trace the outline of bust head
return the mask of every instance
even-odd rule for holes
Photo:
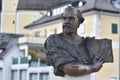
[[[82,22],[83,24],[84,19],[80,11],[81,10],[79,10],[76,8],[71,6],[67,6],[69,7],[65,8],[65,11],[63,13],[63,33],[71,33],[77,31],[77,29]]]

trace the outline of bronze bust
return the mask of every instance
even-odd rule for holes
[[[54,71],[55,75],[59,76],[63,76],[66,74],[72,76],[81,76],[87,74],[94,73],[92,72],[97,72],[102,68],[103,64],[104,63],[109,62],[113,62],[112,45],[111,46],[112,41],[108,39],[96,39],[93,37],[85,37],[87,38],[82,37],[77,34],[77,29],[82,22],[83,24],[84,19],[81,13],[78,9],[71,6],[68,6],[65,10],[63,14],[63,24],[62,29],[63,27],[63,32],[59,34],[54,34],[49,36],[46,41],[44,45],[45,45],[45,47],[47,59],[46,61],[48,65],[52,65],[54,67]]]

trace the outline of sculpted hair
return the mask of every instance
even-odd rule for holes
[[[83,23],[84,21],[84,17],[82,15],[81,11],[78,9],[74,7],[70,6],[69,6],[65,8],[65,11],[72,12],[74,12],[78,18],[79,22],[79,24]],[[64,12],[63,11],[63,13],[64,13]]]

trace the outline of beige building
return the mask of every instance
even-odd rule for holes
[[[99,39],[102,38],[107,38],[112,39],[113,50],[114,58],[114,63],[108,63],[104,64],[103,68],[97,73],[92,74],[93,80],[118,80],[119,78],[119,45],[119,15],[117,9],[116,9],[110,4],[108,0],[91,0],[93,1],[86,0],[88,1],[84,6],[80,7],[81,12],[82,11],[85,18],[85,20],[83,24],[81,24],[80,28],[77,33],[83,36],[94,36]],[[49,36],[50,34],[59,33],[62,31],[62,21],[58,15],[58,14],[55,13],[55,11],[61,13],[61,8],[64,7],[64,6],[58,8],[56,8],[52,10],[53,14],[52,16],[47,16],[36,21],[26,26],[25,28],[30,29],[30,30],[39,32],[40,37],[41,36],[44,36],[45,38]]]
[[[29,10],[17,11],[17,7],[18,3],[19,0],[1,0],[2,5],[1,9],[2,7],[1,14],[1,30],[0,28],[1,32],[8,33],[10,33],[23,34],[28,35],[33,34],[31,31],[27,30],[24,29],[24,26],[32,22],[40,17],[41,17],[40,11],[32,11],[32,12]]]
[[[50,8],[51,4],[47,5],[48,7],[48,8],[41,6],[37,6],[39,5],[43,5],[42,1],[44,1],[45,0],[40,0],[42,2],[39,2],[39,0],[31,0],[32,1],[26,0],[1,0],[2,5],[1,14],[1,23],[0,32],[9,33],[23,34],[29,36],[38,36],[36,37],[40,39],[34,39],[30,37],[26,37],[22,38],[20,42],[22,43],[21,48],[22,50],[24,46],[25,47],[27,48],[26,53],[27,53],[28,48],[30,49],[34,48],[38,50],[40,47],[39,48],[37,44],[43,44],[45,39],[50,35],[55,33],[59,33],[62,32],[62,22],[60,14],[62,13],[64,9],[67,5],[61,5],[60,7],[56,6],[55,5],[56,2],[53,2],[54,8]],[[80,27],[78,30],[78,34],[80,34],[82,36],[94,36],[97,38],[107,38],[112,39],[113,43],[113,49],[114,59],[114,63],[108,63],[104,64],[103,68],[97,73],[92,74],[92,80],[119,80],[119,75],[120,77],[119,70],[119,33],[119,16],[118,12],[109,2],[109,0],[87,0],[87,2],[84,6],[80,7],[81,12],[82,11],[85,18],[85,20],[83,24],[82,23]],[[64,3],[68,3],[68,0],[62,0],[59,2]],[[22,44],[24,43],[31,43],[29,44]],[[44,8],[45,9],[41,11],[42,8]],[[50,2],[48,0],[48,2],[47,4]],[[28,29],[24,29],[24,27],[26,28]],[[33,44],[34,42],[34,46],[32,46]],[[19,1],[19,5],[18,3]]]

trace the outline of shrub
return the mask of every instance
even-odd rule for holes
[[[32,59],[33,60],[37,60],[37,52],[34,50],[29,50],[28,53],[31,57]]]

